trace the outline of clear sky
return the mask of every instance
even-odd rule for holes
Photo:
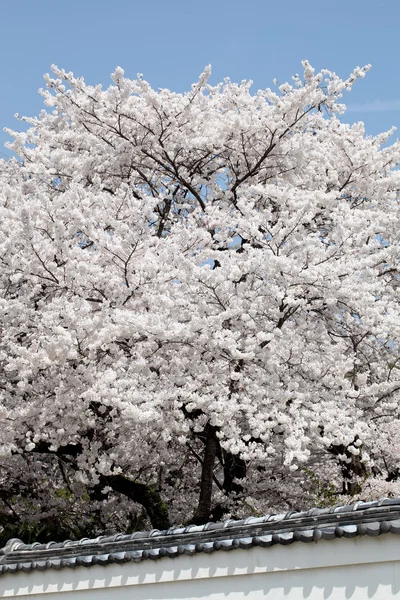
[[[0,78],[2,89],[0,96],[0,151],[9,154],[2,146],[9,137],[1,130],[5,126],[17,129],[23,127],[12,117],[16,113],[29,116],[37,115],[42,107],[42,99],[36,92],[43,84],[42,76],[53,63],[85,78],[88,83],[109,85],[111,73],[118,64],[125,69],[126,75],[133,78],[141,71],[154,88],[167,87],[176,91],[185,91],[196,79],[206,64],[212,63],[214,83],[227,76],[234,80],[253,79],[255,90],[271,86],[275,76],[281,84],[301,69],[300,61],[306,57],[315,68],[329,68],[345,78],[354,67],[370,63],[374,66],[365,80],[358,82],[353,92],[344,98],[350,109],[343,119],[351,122],[362,120],[366,123],[368,133],[375,134],[396,125],[400,127],[400,64],[399,60],[400,0],[141,0],[0,0],[1,45]]]

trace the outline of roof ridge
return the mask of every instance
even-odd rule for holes
[[[358,501],[351,505],[338,505],[322,508],[314,508],[304,511],[291,510],[286,513],[273,513],[258,517],[248,517],[244,519],[218,522],[209,522],[203,525],[173,526],[166,530],[160,530],[138,531],[131,534],[115,534],[111,536],[99,536],[95,538],[83,538],[79,540],[66,540],[62,542],[50,542],[43,544],[36,542],[32,544],[24,544],[22,540],[15,538],[10,539],[4,548],[0,549],[0,556],[15,550],[17,544],[20,549],[29,550],[46,549],[52,547],[73,547],[94,544],[104,544],[118,542],[132,541],[136,539],[145,539],[149,538],[191,534],[198,534],[203,532],[232,530],[241,527],[250,527],[254,525],[269,524],[273,525],[279,523],[283,526],[296,522],[308,523],[310,519],[314,521],[327,518],[331,515],[352,515],[355,519],[360,518],[360,513],[366,516],[375,514],[375,510],[386,506],[385,513],[400,510],[400,498],[384,498],[376,501]]]

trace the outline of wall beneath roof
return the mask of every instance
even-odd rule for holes
[[[306,544],[299,542],[289,546],[276,546],[269,548],[252,548],[248,550],[220,551],[209,554],[184,555],[174,559],[164,558],[155,562],[148,560],[138,563],[115,564],[85,568],[38,571],[0,576],[0,598],[28,598],[32,600],[156,600],[289,600],[379,600],[400,599],[400,537],[395,535],[387,534],[375,538],[363,537]]]

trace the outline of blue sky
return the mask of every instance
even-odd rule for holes
[[[109,85],[111,72],[119,64],[132,79],[140,71],[154,88],[167,87],[176,91],[185,91],[209,62],[213,65],[212,83],[228,76],[233,80],[253,79],[255,90],[271,86],[275,76],[281,84],[301,69],[300,61],[306,57],[315,68],[329,68],[344,77],[356,66],[372,63],[372,69],[365,80],[358,82],[353,92],[344,98],[350,110],[342,119],[351,122],[363,120],[370,135],[400,124],[400,74],[399,48],[400,0],[307,0],[303,2],[296,0],[168,0],[69,0],[62,2],[43,0],[2,1],[0,9],[1,29],[0,79],[2,87],[0,97],[0,151],[9,154],[2,146],[8,137],[2,130],[4,126],[18,129],[22,126],[12,117],[16,113],[29,116],[38,114],[43,105],[37,91],[43,84],[42,76],[53,63],[85,78],[88,83]]]

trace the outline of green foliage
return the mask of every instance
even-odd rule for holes
[[[304,468],[304,472],[306,475],[311,485],[311,493],[315,499],[315,505],[322,507],[328,507],[333,506],[338,503],[338,492],[335,486],[331,483],[324,481],[317,476],[312,470],[308,468]]]
[[[54,493],[55,493],[56,496],[63,499],[68,500],[73,498],[73,495],[71,491],[67,488],[59,488],[61,489],[56,489]]]

